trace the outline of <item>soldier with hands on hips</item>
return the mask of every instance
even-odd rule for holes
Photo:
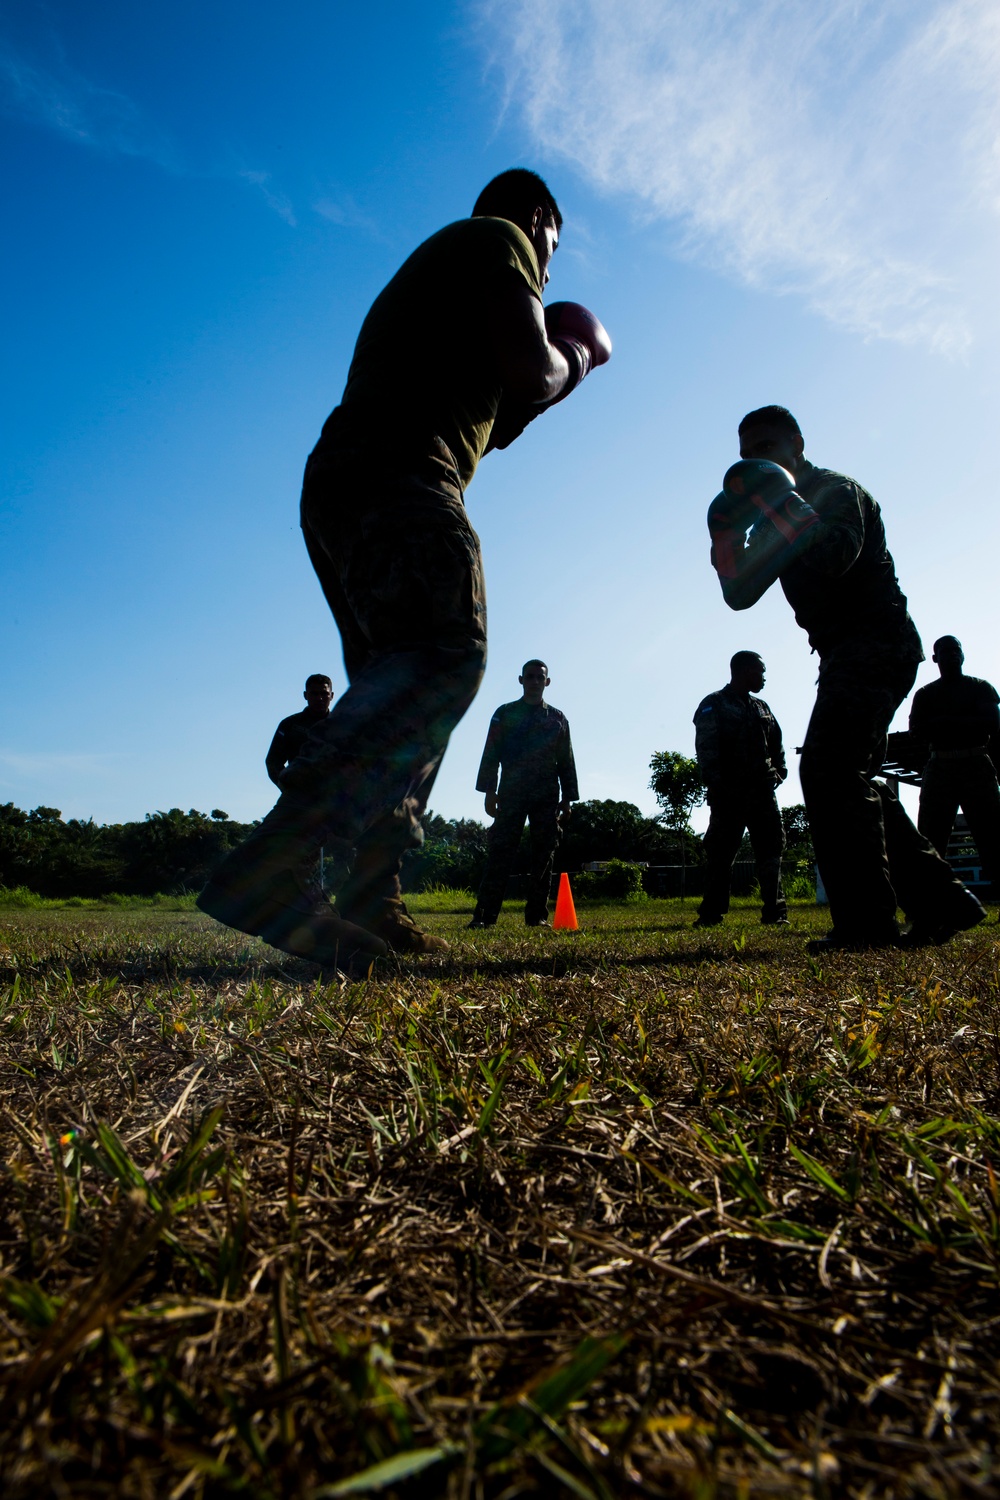
[[[954,636],[944,636],[935,641],[932,658],[939,670],[939,680],[920,688],[914,696],[909,719],[910,741],[923,768],[918,817],[918,828],[945,856],[959,806],[964,814],[994,895],[1000,894],[1000,790],[995,759],[1000,732],[1000,696],[989,681],[965,675],[962,645]]]
[[[552,194],[537,173],[515,168],[492,180],[478,197],[471,217],[448,225],[420,245],[377,297],[362,324],[342,397],[306,464],[300,518],[308,554],[341,635],[349,687],[281,775],[282,796],[249,838],[223,860],[199,898],[199,907],[229,925],[331,970],[363,972],[388,949],[420,954],[448,945],[417,927],[402,902],[399,875],[404,854],[422,841],[421,817],[452,731],[475,697],[487,658],[485,596],[479,542],[465,512],[464,494],[484,453],[508,445],[533,418],[567,396],[612,350],[600,321],[576,303],[541,304],[563,219]],[[321,845],[337,864],[354,863],[333,909],[311,876]]]
[[[743,650],[732,657],[730,683],[703,699],[695,713],[696,755],[706,786],[711,818],[704,839],[707,861],[706,886],[695,927],[716,927],[729,909],[732,867],[744,834],[748,831],[754,854],[762,903],[761,922],[768,925],[788,925],[786,904],[782,893],[780,864],[785,836],[774,790],[787,776],[781,730],[768,705],[755,695],[765,684],[765,665],[759,654]]]
[[[477,790],[485,793],[485,811],[495,822],[489,831],[487,862],[470,928],[492,927],[497,921],[526,820],[530,831],[530,867],[524,917],[527,926],[547,926],[549,889],[562,818],[567,818],[579,792],[568,721],[563,713],[544,701],[544,691],[551,684],[546,663],[535,659],[523,665],[519,681],[523,689],[521,698],[498,708],[491,722],[476,784]]]
[[[738,426],[741,461],[731,467],[708,514],[713,563],[728,605],[740,611],[753,605],[777,579],[819,659],[818,692],[802,749],[800,777],[817,860],[829,900],[834,929],[814,949],[857,949],[899,945],[896,906],[901,906],[911,922],[907,943],[938,942],[983,920],[983,908],[910,821],[889,787],[872,779],[883,763],[889,724],[912,686],[923,651],[897,580],[877,503],[854,479],[808,462],[799,425],[785,407],[768,406],[749,413]]]

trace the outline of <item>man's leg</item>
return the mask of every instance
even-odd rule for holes
[[[548,901],[552,876],[554,857],[560,838],[557,803],[549,802],[532,804],[529,810],[530,836],[530,870],[524,916],[526,925],[539,926],[548,921]]]
[[[992,761],[985,755],[965,763],[964,784],[961,789],[961,805],[977,848],[985,878],[989,881],[994,892],[1000,891],[1000,788]]]
[[[493,926],[500,913],[509,877],[518,851],[527,813],[527,807],[523,802],[509,798],[500,802],[496,818],[487,835],[487,863],[480,886],[472,926]]]
[[[934,846],[942,857],[946,857],[948,845],[953,829],[959,805],[959,796],[949,765],[931,760],[924,772],[920,791],[917,828]]]
[[[696,926],[713,926],[719,924],[729,908],[732,867],[746,828],[745,809],[740,798],[716,796],[710,804],[710,822],[703,841],[707,859],[705,891],[699,910]]]
[[[915,679],[917,662],[899,661],[898,654],[874,643],[849,643],[830,652],[821,662],[817,698],[807,730],[801,758],[800,778],[817,860],[830,903],[835,942],[851,946],[890,944],[897,940],[897,897],[890,878],[880,796],[872,781],[872,772],[882,766],[889,723]]]
[[[884,782],[875,782],[882,806],[885,841],[891,878],[899,903],[912,925],[907,935],[912,942],[937,942],[978,924],[985,914],[977,899],[954,874],[949,864],[912,823],[893,791]]]
[[[774,792],[764,791],[749,803],[747,809],[748,832],[754,852],[762,903],[761,921],[765,924],[774,925],[787,922],[787,908],[781,885],[781,856],[784,849],[784,830]]]
[[[343,637],[350,686],[283,775],[284,790],[274,809],[250,838],[223,863],[206,890],[203,908],[244,930],[259,930],[235,920],[240,900],[265,896],[277,878],[299,880],[322,844],[341,852],[354,846],[382,819],[392,818],[392,835],[377,840],[379,868],[366,870],[369,892],[382,877],[390,901],[402,852],[418,839],[419,815],[452,731],[474,697],[485,666],[485,602],[478,542],[464,514],[457,477],[451,490],[441,480],[441,464],[433,475],[435,489],[423,475],[376,474],[367,466],[336,460],[320,475],[308,472],[303,498],[303,524],[309,552]],[[228,905],[217,897],[220,890],[235,893]],[[393,944],[395,923],[389,920],[387,938]]]

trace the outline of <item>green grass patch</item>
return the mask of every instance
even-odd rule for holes
[[[809,958],[803,942],[827,927],[825,912],[796,906],[790,929],[763,928],[749,903],[711,932],[691,930],[696,901],[585,907],[576,934],[525,928],[518,902],[490,930],[469,932],[470,893],[433,892],[421,919],[453,944],[431,960],[395,960],[364,985],[321,984],[314,971],[189,910],[9,908],[0,917],[0,1072],[6,1151],[0,1203],[0,1470],[4,1495],[483,1496],[936,1496],[992,1494],[1000,1481],[996,1331],[1000,1314],[1000,953],[995,923],[937,949]]]

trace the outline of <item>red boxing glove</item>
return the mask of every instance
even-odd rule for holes
[[[554,404],[563,399],[580,384],[592,368],[606,363],[611,358],[612,346],[610,337],[598,318],[583,306],[572,302],[554,302],[544,308],[544,320],[550,343],[566,358],[570,368],[570,375],[564,388],[549,404]]]
[[[765,460],[741,460],[728,470],[723,481],[723,493],[736,499],[749,501],[776,529],[785,542],[791,546],[797,544],[820,521],[819,514],[795,492],[793,476],[781,466]]]

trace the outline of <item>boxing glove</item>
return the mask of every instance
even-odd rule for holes
[[[758,512],[747,498],[723,491],[714,499],[709,508],[707,518],[708,527],[712,541],[712,563],[721,578],[735,578],[738,572],[748,530],[757,518]]]
[[[793,476],[781,466],[765,460],[741,460],[728,470],[723,481],[723,494],[731,497],[734,502],[747,501],[773,525],[785,542],[791,545],[798,544],[821,518],[795,491]]]
[[[611,358],[612,346],[610,338],[599,319],[583,306],[572,302],[554,302],[544,308],[544,320],[550,343],[562,353],[570,367],[570,375],[565,387],[549,404],[554,404],[563,399],[582,382],[591,369],[607,362]]]

